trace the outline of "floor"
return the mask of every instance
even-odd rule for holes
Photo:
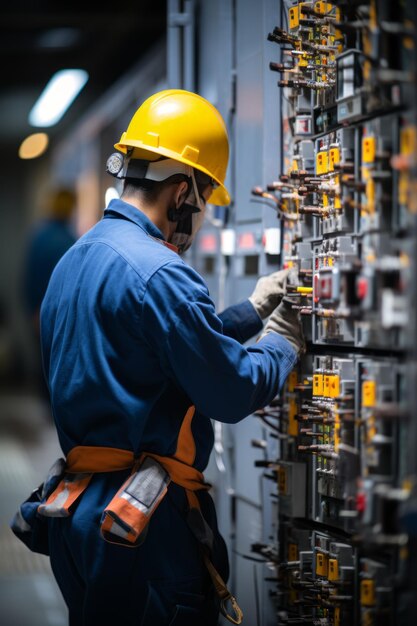
[[[42,480],[49,467],[61,454],[47,404],[35,395],[20,393],[18,394],[0,393],[0,625],[5,626],[65,626],[68,622],[67,611],[60,592],[56,584],[51,571],[48,558],[31,552],[13,535],[9,527],[9,522],[19,505]]]

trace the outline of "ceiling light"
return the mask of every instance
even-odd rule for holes
[[[29,122],[32,126],[41,127],[51,127],[59,121],[86,83],[88,79],[88,73],[80,69],[59,70],[55,75],[53,75],[35,104],[29,114]]]
[[[79,42],[81,33],[78,29],[70,27],[62,27],[58,28],[52,28],[41,33],[37,39],[37,45],[41,48],[65,48],[72,47]]]
[[[18,154],[21,159],[29,159],[36,158],[42,155],[46,150],[48,146],[49,140],[47,133],[36,133],[30,135],[24,139],[19,148]]]

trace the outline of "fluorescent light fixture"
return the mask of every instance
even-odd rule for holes
[[[49,140],[47,133],[36,133],[27,136],[20,146],[18,154],[21,159],[29,159],[36,158],[42,155],[46,150],[48,146]]]
[[[70,27],[59,27],[46,30],[39,35],[36,40],[37,46],[41,48],[65,48],[72,47],[77,44],[81,37],[81,33],[78,29]]]
[[[86,83],[88,79],[88,73],[80,69],[68,69],[59,71],[53,75],[35,104],[29,114],[29,122],[32,126],[39,127],[48,127],[52,126],[58,122],[72,103]]]

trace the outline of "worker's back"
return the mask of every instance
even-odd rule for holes
[[[169,290],[184,289],[185,276],[191,272],[174,252],[154,238],[162,236],[145,215],[129,205],[114,200],[112,209],[123,206],[124,215],[108,210],[103,220],[79,240],[63,258],[54,272],[43,304],[41,319],[44,366],[50,387],[52,404],[64,453],[77,445],[115,446],[135,451],[145,450],[172,455],[175,451],[175,438],[190,401],[167,372],[170,365],[161,361],[162,351],[157,348],[167,339],[159,334],[155,336],[150,324],[144,325],[144,317],[151,319],[141,307],[149,280],[161,268],[169,264],[182,273],[182,284],[171,280]],[[201,450],[200,464],[207,461],[212,439],[210,420],[203,420],[200,425],[204,430],[205,449]],[[158,428],[145,428],[151,415],[158,418]],[[164,298],[165,281],[158,281],[159,297]],[[158,307],[148,295],[147,305]],[[203,283],[197,288],[205,289]]]

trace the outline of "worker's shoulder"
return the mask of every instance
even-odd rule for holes
[[[175,253],[173,258],[171,257],[155,269],[147,282],[146,288],[148,296],[151,300],[157,300],[162,297],[173,306],[176,308],[184,304],[190,304],[193,302],[206,302],[209,297],[208,289],[204,280],[198,273],[198,272],[186,263]]]
[[[111,229],[105,221],[100,222],[81,238],[77,242],[76,247],[85,246],[96,249],[96,254],[100,256],[103,262],[109,265],[114,265],[118,264],[127,265],[145,282],[162,266],[170,262],[182,262],[174,251],[165,246],[163,241],[154,238],[136,225],[126,220],[115,220],[111,225]]]

